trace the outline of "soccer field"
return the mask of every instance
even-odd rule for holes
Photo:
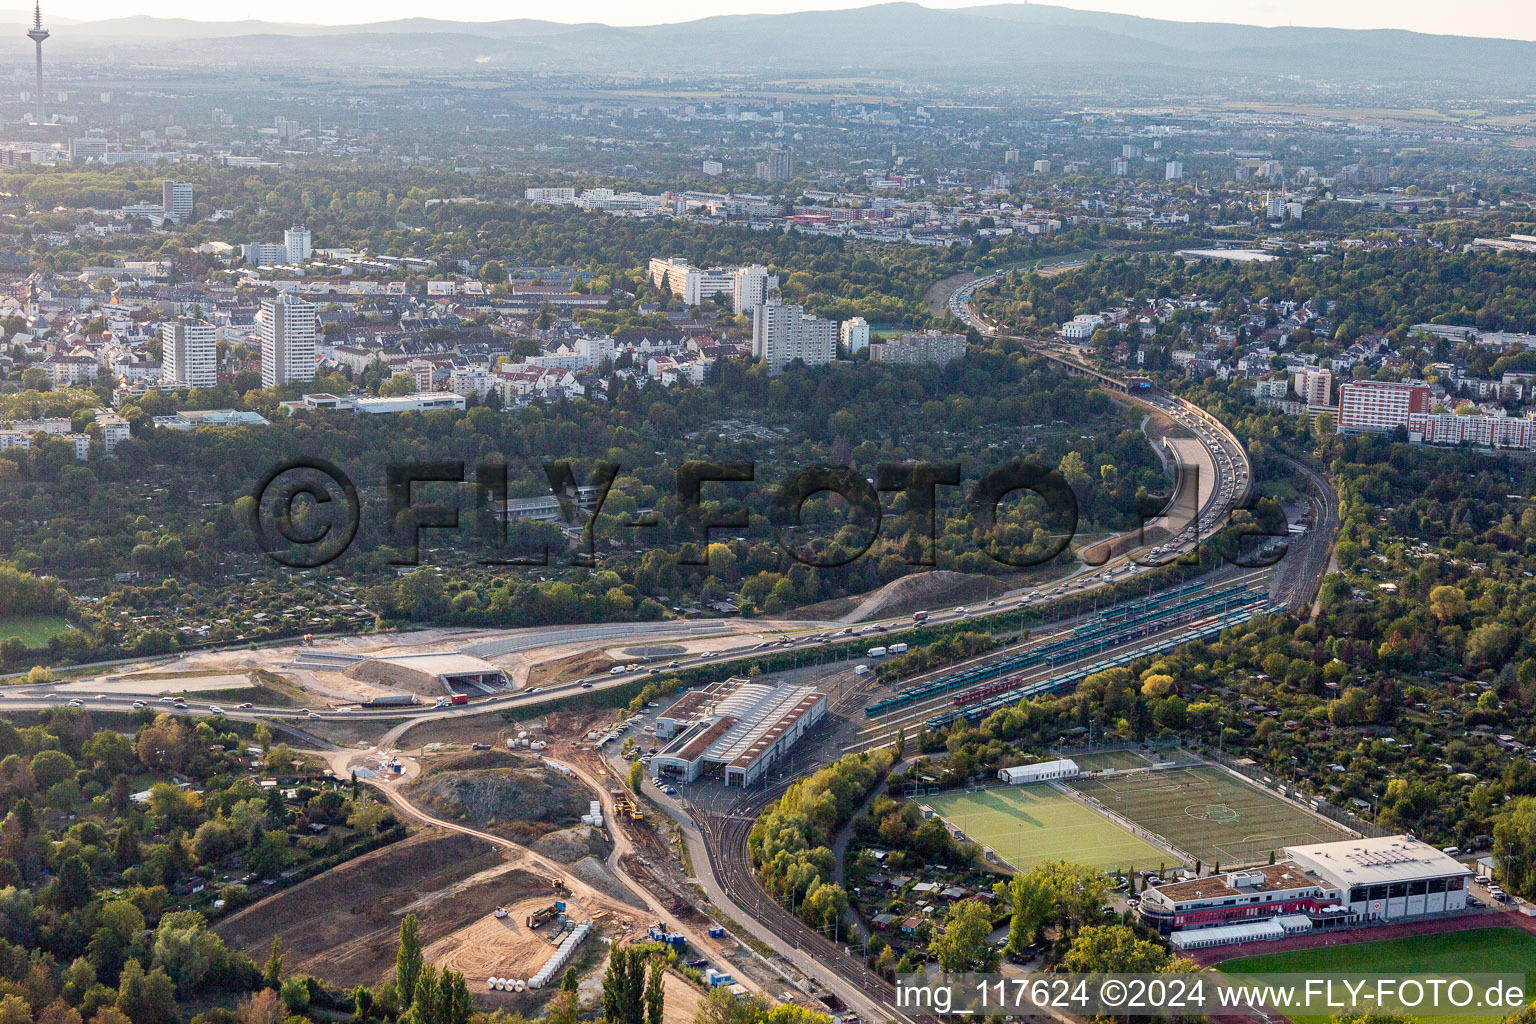
[[[1125,770],[1150,767],[1151,761],[1130,750],[1117,749],[1091,752],[1071,755],[1071,759],[1084,771],[1093,771],[1110,769]]]
[[[1145,868],[1172,861],[1170,855],[1046,784],[998,787],[978,792],[956,792],[917,799],[944,819],[960,828],[970,839],[993,850],[1012,867],[1023,872],[1044,861],[1057,859],[1097,868]]]
[[[1315,974],[1350,973],[1412,975],[1422,978],[1460,973],[1523,974],[1536,972],[1536,938],[1516,927],[1499,927],[1410,937],[1403,939],[1336,945],[1239,958],[1222,962],[1217,969],[1231,975]],[[1460,1024],[1496,1024],[1500,1014],[1441,1016],[1414,1014],[1421,1021],[1454,1021]],[[1297,1024],[1323,1024],[1328,1015],[1286,1015]]]
[[[25,615],[23,616],[0,617],[0,640],[14,637],[20,639],[24,645],[30,648],[46,648],[50,637],[66,632],[71,628],[64,617],[56,615]]]
[[[1349,839],[1348,832],[1213,766],[1205,765],[1102,779],[1076,779],[1068,784],[1206,864],[1231,866],[1267,860],[1271,850],[1278,855],[1283,846]]]

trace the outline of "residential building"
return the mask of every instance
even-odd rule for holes
[[[1165,164],[1165,180],[1170,181],[1176,181],[1182,179],[1184,171],[1182,162],[1178,161],[1167,161]]]
[[[217,385],[217,330],[214,325],[202,320],[180,319],[162,325],[162,381],[197,388],[211,388]]]
[[[162,187],[162,211],[165,218],[177,223],[189,223],[195,220],[195,210],[193,185],[188,182],[165,180]]]
[[[839,332],[841,345],[846,349],[850,356],[869,347],[870,343],[870,329],[868,321],[861,317],[854,317],[840,324]]]
[[[929,330],[871,345],[871,361],[875,362],[913,365],[918,364],[934,364],[942,366],[965,357],[967,338],[963,335]]]
[[[1430,402],[1430,388],[1422,384],[1368,381],[1348,381],[1340,384],[1338,390],[1339,402],[1336,428],[1339,433],[1352,433],[1362,431],[1390,431],[1400,426],[1407,428],[1410,414],[1428,414]]]
[[[1306,366],[1299,369],[1294,378],[1294,387],[1296,392],[1308,406],[1322,407],[1331,405],[1333,378],[1332,371],[1326,368]]]
[[[733,311],[738,315],[747,313],[768,300],[770,290],[777,287],[777,277],[769,274],[767,268],[761,265],[738,267],[733,273]]]
[[[317,315],[315,305],[293,295],[282,295],[263,300],[256,315],[256,323],[261,344],[262,378],[264,388],[294,383],[314,381],[316,368]]]
[[[781,148],[772,152],[767,159],[756,162],[755,175],[759,180],[780,181],[787,181],[793,177],[793,162],[792,151],[788,148]]]
[[[772,301],[756,307],[753,314],[753,333],[752,354],[754,358],[766,362],[771,373],[777,373],[797,358],[808,366],[826,365],[835,360],[837,352],[838,324],[806,313],[801,306]]]
[[[306,227],[299,225],[285,230],[284,243],[286,262],[295,263],[309,259],[312,254],[312,240],[311,233]]]

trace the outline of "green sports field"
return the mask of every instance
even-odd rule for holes
[[[56,615],[26,615],[24,616],[0,617],[0,640],[14,637],[19,638],[28,648],[42,648],[47,646],[49,638],[67,631],[71,628],[64,617]]]
[[[1354,973],[1412,975],[1420,977],[1443,976],[1454,973],[1536,974],[1536,937],[1512,926],[1433,934],[1400,939],[1327,946],[1287,952],[1257,955],[1224,961],[1218,969],[1224,973],[1249,975]],[[1415,1014],[1419,1020],[1453,1022],[1460,1024],[1496,1024],[1501,1014],[1441,1016]],[[1328,1016],[1286,1015],[1297,1024],[1323,1024]]]
[[[1150,767],[1151,762],[1132,750],[1112,749],[1071,755],[1071,759],[1084,771],[1095,771],[1111,769],[1118,770],[1127,770]]]
[[[988,847],[1011,866],[1021,871],[1047,860],[1065,860],[1090,867],[1126,869],[1152,867],[1171,860],[1169,854],[1144,841],[1099,814],[1047,784],[999,787],[977,792],[957,792],[917,798],[921,804],[932,807],[939,816],[963,830],[969,839]]]
[[[1204,765],[1109,778],[1072,780],[1069,785],[1208,865],[1233,866],[1267,860],[1270,852],[1279,853],[1283,846],[1335,841],[1350,838],[1345,830],[1215,767]]]

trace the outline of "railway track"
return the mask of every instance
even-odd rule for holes
[[[755,793],[730,814],[697,811],[691,812],[705,838],[712,869],[719,884],[732,901],[782,937],[792,941],[806,960],[795,965],[819,990],[827,987],[816,975],[833,974],[881,1008],[892,1019],[914,1024],[940,1024],[935,1017],[909,1015],[896,1009],[896,987],[866,967],[860,959],[848,955],[842,947],[798,918],[766,893],[751,864],[746,844],[758,812],[786,791],[793,779]]]

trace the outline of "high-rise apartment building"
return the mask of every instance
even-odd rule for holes
[[[1340,434],[1364,431],[1390,431],[1400,426],[1407,427],[1410,415],[1430,412],[1430,390],[1427,385],[1392,382],[1363,381],[1340,383],[1338,390],[1339,397],[1337,430]]]
[[[804,313],[803,307],[772,301],[756,307],[753,313],[753,357],[766,362],[771,373],[777,373],[797,359],[809,366],[826,365],[835,360],[837,352],[838,326],[835,322]]]
[[[162,328],[162,379],[168,383],[172,382],[194,388],[211,388],[217,385],[217,349],[216,330],[213,325],[202,320],[181,319],[165,324]]]
[[[875,362],[914,365],[925,364],[947,365],[951,361],[964,358],[968,339],[963,335],[930,330],[923,332],[910,334],[871,347],[871,360]]]
[[[868,321],[861,317],[854,317],[840,324],[840,339],[841,343],[851,356],[869,347],[870,343],[870,329]]]
[[[255,318],[261,343],[262,377],[263,387],[273,387],[296,382],[314,381],[316,369],[317,306],[293,295],[281,295],[263,300]]]
[[[790,180],[793,176],[793,164],[792,151],[786,147],[772,151],[767,158],[756,162],[755,175],[759,180],[782,181]]]
[[[192,183],[167,180],[162,185],[162,210],[165,218],[177,223],[189,223],[195,220],[194,192]]]
[[[1178,161],[1167,161],[1165,164],[1165,180],[1170,181],[1181,180],[1184,172],[1182,162]]]
[[[1330,405],[1333,377],[1331,370],[1322,367],[1304,366],[1294,376],[1294,388],[1308,406],[1318,407]]]
[[[285,230],[284,241],[287,262],[296,263],[308,259],[312,254],[312,243],[311,232],[305,227],[301,225]]]
[[[738,314],[747,313],[768,301],[770,290],[777,286],[777,277],[769,274],[767,268],[761,265],[738,267],[733,273],[733,311]]]

